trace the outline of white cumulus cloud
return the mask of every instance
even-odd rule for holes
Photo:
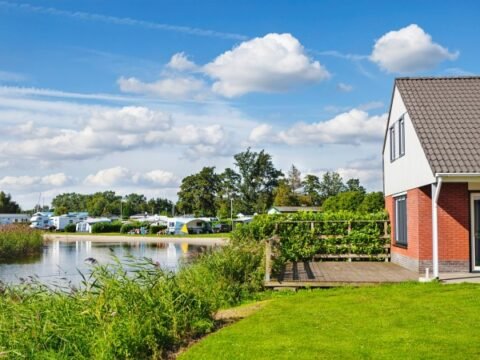
[[[127,178],[131,176],[130,170],[124,167],[119,166],[100,170],[95,174],[88,175],[83,182],[88,185],[101,186],[109,186],[122,184]]]
[[[329,120],[313,123],[308,123],[300,122],[285,130],[277,132],[269,124],[262,124],[253,129],[249,138],[252,142],[261,143],[261,142],[280,143],[291,145],[313,145],[336,144],[358,145],[359,143],[378,141],[382,139],[387,117],[387,114],[370,116],[367,112],[356,109],[351,110],[340,114]]]
[[[172,56],[169,62],[166,66],[171,69],[173,70],[180,71],[191,71],[196,69],[197,67],[195,63],[188,59],[188,57],[182,52],[178,53],[177,53]]]
[[[391,73],[410,73],[432,69],[445,60],[455,60],[459,54],[458,52],[451,52],[446,48],[432,41],[432,37],[416,24],[412,24],[397,31],[391,31],[385,34],[375,42],[370,60],[377,64],[384,70]]]
[[[100,111],[96,111],[89,120],[88,123],[91,128],[95,130],[106,131],[113,131],[117,132],[124,131],[130,133],[137,133],[152,130],[165,130],[171,128],[172,120],[170,115],[159,111],[154,111],[145,107],[133,106],[129,106],[118,109],[112,109]]]
[[[192,76],[172,76],[163,78],[162,78],[154,82],[144,82],[134,77],[127,78],[123,77],[119,78],[118,83],[121,91],[128,93],[143,94],[154,96],[167,99],[204,98],[207,92],[206,86],[203,80]]]
[[[178,177],[169,171],[159,170],[154,170],[147,172],[134,172],[125,167],[117,166],[111,168],[99,170],[97,173],[89,175],[84,179],[84,184],[92,186],[102,187],[109,186],[138,186],[136,185],[151,187],[174,187],[178,185]]]
[[[58,173],[42,176],[6,176],[0,179],[0,188],[20,190],[21,189],[31,189],[42,190],[48,188],[61,187],[69,185],[73,183],[73,179],[63,173]]]
[[[263,37],[246,41],[231,50],[224,53],[211,62],[204,66],[204,72],[216,80],[213,85],[213,91],[227,97],[235,97],[251,92],[282,92],[300,85],[316,83],[329,77],[329,73],[320,63],[309,58],[300,42],[290,34],[286,33],[282,34],[271,33]]]

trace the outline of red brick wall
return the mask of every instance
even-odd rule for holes
[[[469,249],[470,245],[469,234],[469,198],[468,185],[464,183],[444,183],[441,189],[438,207],[439,260],[469,260]],[[432,254],[432,248],[431,185],[407,191],[407,213],[408,245],[407,249],[395,246],[395,230],[394,203],[391,195],[385,198],[386,209],[390,216],[392,252],[418,260],[431,260]]]
[[[395,219],[393,198],[390,196],[386,197],[386,209],[390,216],[391,226],[391,242],[392,246],[391,251],[415,259],[419,259],[428,253],[431,257],[431,209],[430,186],[425,186],[407,191],[407,227],[408,245],[407,249],[395,246]]]
[[[469,198],[468,185],[465,183],[443,183],[438,204],[438,208],[439,260],[469,260],[470,255],[469,222]]]

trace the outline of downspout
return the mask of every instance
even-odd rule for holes
[[[433,277],[438,280],[439,274],[438,248],[438,201],[441,189],[442,183],[442,177],[437,177],[437,182],[432,185],[432,255]]]

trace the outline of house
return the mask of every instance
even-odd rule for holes
[[[395,80],[383,147],[383,170],[386,206],[391,222],[391,261],[412,270],[422,272],[428,267],[436,278],[440,272],[480,272],[480,77],[452,77],[448,78],[399,78]]]
[[[269,215],[278,214],[296,213],[299,212],[320,212],[321,208],[320,207],[310,206],[274,206],[267,212]]]
[[[113,221],[109,218],[88,218],[82,221],[81,221],[76,224],[76,232],[85,232],[92,233],[92,226],[97,223],[110,223]]]
[[[4,225],[18,223],[28,223],[30,217],[26,214],[20,214],[16,213],[14,214],[0,214],[0,225]]]
[[[30,225],[31,228],[42,229],[47,229],[51,226],[53,226],[52,221],[53,212],[36,212],[38,213],[34,213],[30,219],[31,224]]]
[[[61,215],[59,216],[52,216],[51,219],[51,223],[56,229],[57,230],[63,230],[67,224],[76,224],[87,219],[89,213],[85,212],[69,212],[71,213]]]

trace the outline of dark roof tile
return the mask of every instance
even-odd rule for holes
[[[480,172],[480,77],[474,76],[470,77],[424,78],[396,78],[396,85],[401,95],[431,167],[434,173],[449,173],[453,172],[464,173]]]

